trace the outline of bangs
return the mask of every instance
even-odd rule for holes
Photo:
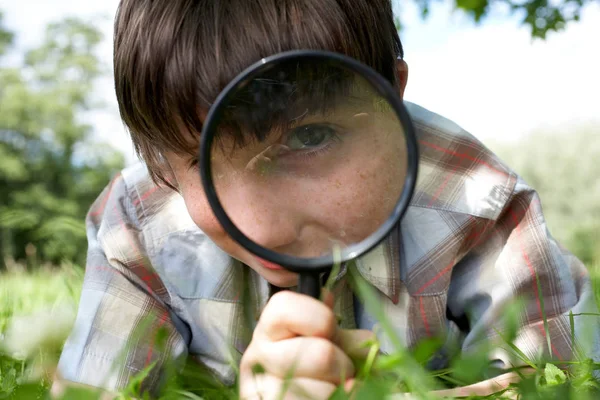
[[[115,81],[121,116],[131,133],[135,148],[151,169],[161,161],[160,152],[167,151],[195,156],[203,123],[200,115],[205,115],[218,95],[229,82],[250,65],[261,59],[284,51],[305,49],[326,50],[347,55],[369,65],[395,85],[395,59],[402,56],[402,48],[395,29],[389,0],[232,0],[228,1],[208,0],[173,0],[169,1],[123,0],[117,15],[115,30],[115,57],[114,61]]]
[[[353,87],[355,78],[352,72],[338,67],[290,60],[282,63],[238,87],[238,91],[233,93],[222,112],[216,135],[223,148],[223,142],[232,138],[232,148],[240,148],[250,141],[263,142],[271,132],[288,129],[306,116],[324,115],[338,107],[338,103],[346,101]]]

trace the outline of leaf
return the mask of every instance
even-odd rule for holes
[[[47,394],[48,390],[43,384],[42,382],[37,382],[35,383],[29,383],[22,385],[18,386],[10,398],[13,399],[42,399]]]
[[[92,388],[67,387],[67,388],[64,394],[59,400],[95,400],[99,399],[101,395],[100,390]]]
[[[17,372],[14,367],[10,367],[7,371],[0,371],[0,393],[10,394],[14,391],[17,386]]]
[[[538,368],[521,349],[520,349],[501,332],[494,328],[494,330],[496,333],[509,348],[513,350],[513,351],[518,358],[533,369],[537,370]]]
[[[395,369],[401,366],[403,361],[403,356],[398,354],[394,354],[388,355],[382,354],[376,359],[373,365],[373,369],[379,371],[390,371]]]
[[[415,347],[413,351],[413,356],[419,364],[424,364],[432,358],[437,351],[441,349],[443,342],[440,338],[426,338],[425,340],[421,340]]]
[[[453,372],[452,376],[465,384],[471,384],[485,379],[488,371],[489,363],[488,349],[484,347],[476,350],[469,352],[453,362],[451,369]]]
[[[158,362],[154,361],[133,377],[129,382],[127,386],[123,391],[122,394],[126,396],[133,396],[137,397],[141,395],[141,391],[143,382],[149,375],[155,367]]]
[[[487,0],[456,0],[456,7],[462,9],[466,12],[472,15],[475,21],[479,21],[486,12],[489,4]]]
[[[559,385],[565,383],[567,378],[564,372],[554,365],[548,362],[544,370],[544,375],[546,382],[547,386],[554,386]]]

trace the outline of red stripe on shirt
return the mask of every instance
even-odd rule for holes
[[[452,170],[447,173],[443,183],[440,186],[427,205],[427,207],[431,207],[438,199],[447,185],[450,179],[456,171],[458,169],[458,165],[455,165]]]
[[[426,313],[424,307],[423,298],[419,296],[419,308],[420,314],[427,336],[430,337],[431,335],[430,327],[427,318]]]
[[[157,286],[158,276],[156,273],[149,271],[151,267],[142,261],[128,264],[128,266],[132,272],[140,278],[146,285],[147,290],[150,292],[156,292],[152,286]],[[146,260],[139,251],[139,247],[132,239],[132,235],[127,233],[125,236],[131,250],[135,253],[135,257],[128,257],[133,260],[138,259]],[[119,227],[125,232],[127,232],[127,227],[123,219],[116,209],[117,205],[115,205],[115,213],[119,215]],[[137,271],[141,268],[141,272]]]
[[[415,295],[419,295],[420,294],[428,287],[432,284],[436,282],[440,277],[450,271],[455,264],[455,263],[454,259],[452,262],[427,282],[415,293]]]
[[[420,141],[421,144],[436,150],[441,151],[445,153],[461,159],[466,159],[481,165],[485,166],[491,170],[500,174],[504,175],[508,175],[507,171],[502,171],[496,168],[490,164],[482,160],[476,158],[467,154],[461,153],[456,152],[436,145],[425,141]]]
[[[142,201],[144,201],[150,196],[160,187],[157,186],[155,186],[145,192],[139,197],[137,198],[133,201],[133,205],[135,206],[139,205]]]
[[[533,292],[537,293],[536,300],[537,305],[540,317],[544,316],[540,300],[543,295],[541,287],[538,288],[537,282],[538,280],[535,270],[531,262],[528,254],[523,243],[521,232],[521,227],[519,223],[519,219],[515,211],[511,209],[510,211],[511,217],[515,225],[515,229],[518,243],[520,249],[524,260],[529,270],[532,281],[533,288]],[[555,347],[551,343],[551,350],[558,359],[562,361],[562,359]],[[543,324],[539,325],[542,335],[546,338],[546,332]]]
[[[94,211],[90,211],[89,215],[93,217],[95,217],[103,213],[106,205],[111,194],[115,183],[117,179],[121,177],[121,175],[119,172],[113,179],[110,183],[108,190],[105,196],[103,196],[101,205],[95,210]]]

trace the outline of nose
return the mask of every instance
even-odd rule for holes
[[[274,251],[285,252],[285,249],[294,247],[294,243],[299,239],[299,234],[302,224],[301,215],[293,210],[290,201],[286,201],[285,194],[279,193],[272,188],[239,181],[235,184],[218,191],[219,199],[226,213],[239,230],[250,239],[261,246]]]

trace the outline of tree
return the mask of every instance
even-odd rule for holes
[[[101,107],[90,95],[95,80],[105,72],[94,51],[103,37],[95,27],[76,19],[69,19],[48,25],[44,41],[39,47],[25,53],[21,66],[10,67],[2,63],[14,36],[2,27],[0,14],[0,264],[8,259],[37,258],[42,261],[57,262],[65,259],[80,262],[84,259],[86,245],[84,219],[87,208],[113,175],[125,164],[122,154],[106,145],[95,144],[91,139],[92,128],[80,120],[81,113]]]
[[[559,1],[543,0],[452,0],[456,9],[461,10],[470,16],[477,22],[482,21],[490,12],[491,7],[495,5],[505,5],[510,9],[512,13],[520,16],[522,23],[530,28],[532,37],[544,39],[548,33],[563,30],[568,23],[574,21],[579,21],[582,9],[588,4],[595,0],[563,0]],[[427,16],[430,10],[430,7],[434,0],[415,0],[420,10],[423,17]]]
[[[13,38],[13,34],[3,29],[2,23],[3,19],[3,15],[1,11],[0,12],[0,57],[3,55],[12,42]]]

